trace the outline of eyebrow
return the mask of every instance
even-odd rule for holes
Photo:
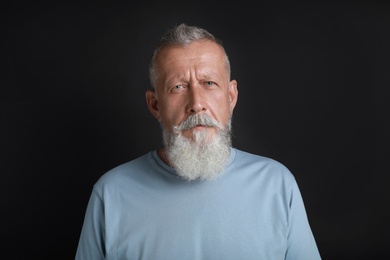
[[[201,72],[197,74],[200,78],[207,78],[205,79],[210,78],[212,79],[216,78],[220,78],[220,75],[219,74],[212,71],[211,72],[209,71],[207,72]]]
[[[196,78],[200,80],[204,80],[209,81],[207,80],[214,81],[219,81],[223,79],[222,75],[213,70],[210,71],[210,69],[206,69],[205,71],[200,71],[196,72]],[[176,84],[176,82],[179,83],[185,83],[188,81],[186,77],[187,77],[186,73],[179,73],[181,74],[174,75],[170,77],[166,80],[166,86],[172,86]]]

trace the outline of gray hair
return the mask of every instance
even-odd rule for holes
[[[211,41],[217,43],[220,47],[225,55],[225,65],[228,77],[228,81],[230,81],[230,64],[228,56],[223,46],[221,41],[215,37],[205,29],[194,26],[190,26],[183,23],[170,29],[163,35],[158,44],[154,50],[149,67],[149,75],[151,84],[155,90],[158,76],[158,70],[156,62],[157,57],[161,50],[167,47],[172,46],[180,46],[184,47],[196,41]]]

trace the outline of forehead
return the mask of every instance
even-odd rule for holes
[[[158,65],[165,67],[166,66],[183,63],[213,63],[224,63],[224,53],[219,45],[214,42],[210,41],[198,41],[190,44],[186,46],[169,46],[162,49],[158,56],[157,61]]]

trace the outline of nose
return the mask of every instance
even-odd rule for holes
[[[191,114],[202,112],[207,110],[207,103],[205,94],[203,90],[199,87],[191,87],[188,93],[188,103],[187,112]]]

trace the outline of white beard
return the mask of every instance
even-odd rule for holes
[[[223,129],[219,123],[204,114],[198,114],[190,117],[178,126],[174,126],[173,133],[169,132],[163,127],[163,137],[166,155],[171,165],[176,171],[178,175],[185,179],[190,181],[198,179],[205,180],[211,180],[217,178],[224,170],[230,154],[231,140],[231,119],[229,119],[228,125]],[[199,124],[209,126],[215,127],[217,133],[210,139],[207,130],[194,131],[191,138],[187,138],[182,135],[182,131],[193,127]]]

